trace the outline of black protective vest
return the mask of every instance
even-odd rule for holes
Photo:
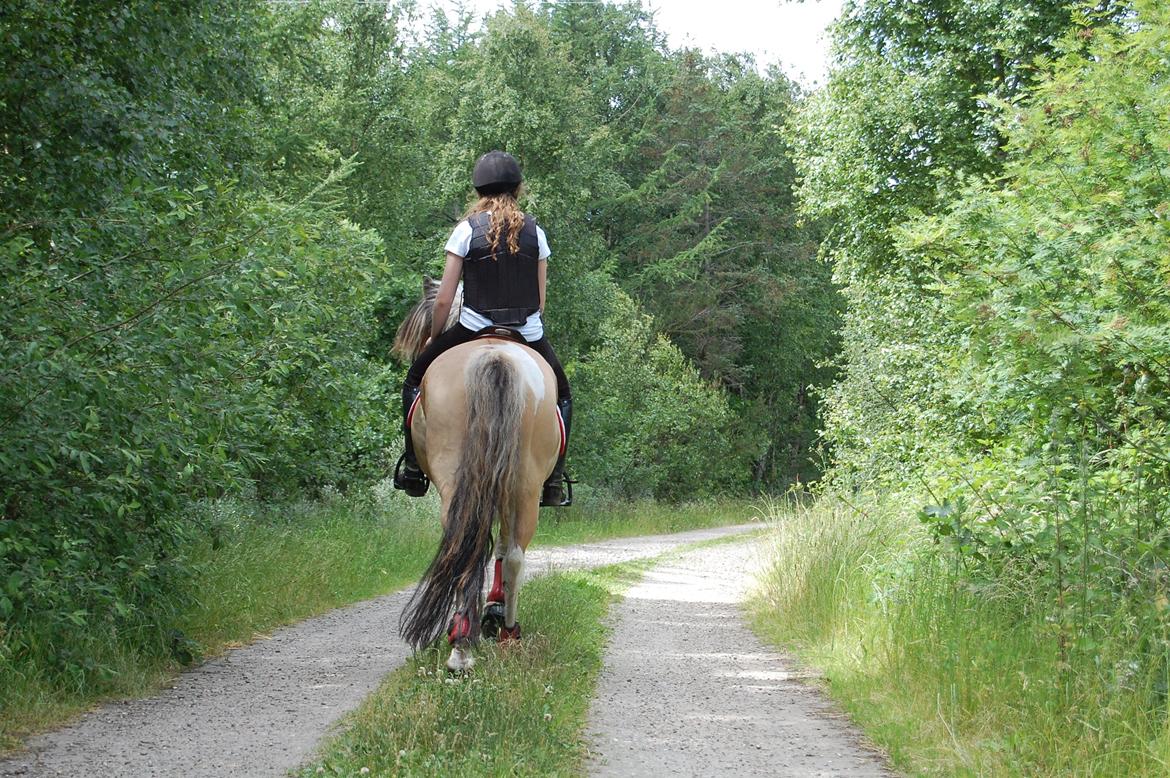
[[[482,211],[468,218],[473,233],[469,250],[463,264],[464,304],[497,324],[512,326],[522,325],[529,315],[539,310],[538,262],[539,246],[535,220],[527,214],[518,239],[518,250],[515,254],[508,250],[506,243],[502,241],[498,251],[493,255],[487,237],[491,214]]]

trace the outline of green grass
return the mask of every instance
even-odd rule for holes
[[[599,498],[587,498],[566,509],[542,509],[533,546],[565,545],[612,538],[661,534],[732,525],[762,520],[764,512],[747,499],[739,498],[706,499],[676,504],[660,503],[652,501],[624,502]]]
[[[415,656],[403,667],[391,673],[361,707],[347,718],[344,732],[322,746],[317,757],[299,772],[305,777],[320,775],[359,775],[364,767],[373,775],[521,775],[542,776],[579,774],[586,754],[582,736],[608,636],[606,615],[611,604],[662,557],[614,565],[593,570],[546,574],[524,585],[519,602],[525,638],[518,644],[481,643],[475,653],[477,662],[471,673],[458,677],[447,672],[444,663],[449,651],[444,640]]]
[[[15,658],[6,651],[0,624],[0,751],[16,748],[23,737],[61,724],[101,701],[150,694],[183,668],[174,654],[192,653],[194,661],[246,643],[276,628],[366,598],[405,587],[418,578],[438,544],[438,498],[410,499],[384,486],[354,496],[272,507],[232,499],[206,505],[196,524],[205,527],[187,549],[197,573],[190,591],[175,599],[173,623],[181,632],[179,652],[172,652],[170,628],[141,636],[96,632],[86,659],[96,670],[63,675],[39,657],[52,654],[32,649]],[[586,492],[577,506],[567,510],[543,510],[537,532],[537,544],[550,545],[741,523],[754,513],[747,504],[730,501],[704,502],[676,506],[608,501]]]
[[[762,636],[823,671],[828,690],[902,770],[914,775],[1141,776],[1166,775],[1170,744],[1166,727],[1165,666],[1143,662],[1136,646],[1154,636],[1142,635],[1125,604],[1119,601],[1100,639],[1073,649],[1069,625],[1057,625],[1027,577],[1004,572],[1000,579],[978,584],[954,573],[952,558],[934,546],[897,511],[878,510],[865,515],[826,502],[807,508],[786,507],[774,509],[772,538],[775,562],[750,605],[754,626]]]

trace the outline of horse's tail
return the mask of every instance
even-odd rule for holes
[[[484,582],[484,571],[492,552],[492,519],[498,514],[501,521],[512,521],[519,490],[519,474],[521,457],[520,428],[527,398],[520,375],[511,361],[497,349],[485,349],[471,357],[465,373],[469,425],[448,508],[447,519],[440,547],[407,606],[399,625],[403,638],[417,649],[441,637],[455,600],[464,603],[461,615],[466,617],[472,640],[477,640],[480,628],[480,596]]]

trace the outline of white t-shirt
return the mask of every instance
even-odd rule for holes
[[[469,252],[473,231],[469,221],[465,219],[457,225],[445,246],[445,250],[465,258]],[[491,320],[463,304],[458,322],[466,328],[474,332],[492,325]],[[535,342],[544,335],[541,313],[537,311],[529,316],[519,330],[527,342]],[[546,235],[542,228],[537,224],[538,260],[545,261],[551,254]]]

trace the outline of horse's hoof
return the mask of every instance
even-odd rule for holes
[[[460,646],[456,646],[452,651],[446,662],[446,666],[448,670],[454,673],[465,673],[470,671],[475,664],[475,660],[468,648]]]
[[[484,639],[493,640],[497,638],[504,626],[504,618],[505,611],[503,603],[495,602],[487,603],[481,618],[481,633]]]
[[[501,626],[499,630],[499,636],[498,640],[500,644],[519,642],[521,638],[521,629],[518,621],[513,627],[509,628],[505,626]]]

